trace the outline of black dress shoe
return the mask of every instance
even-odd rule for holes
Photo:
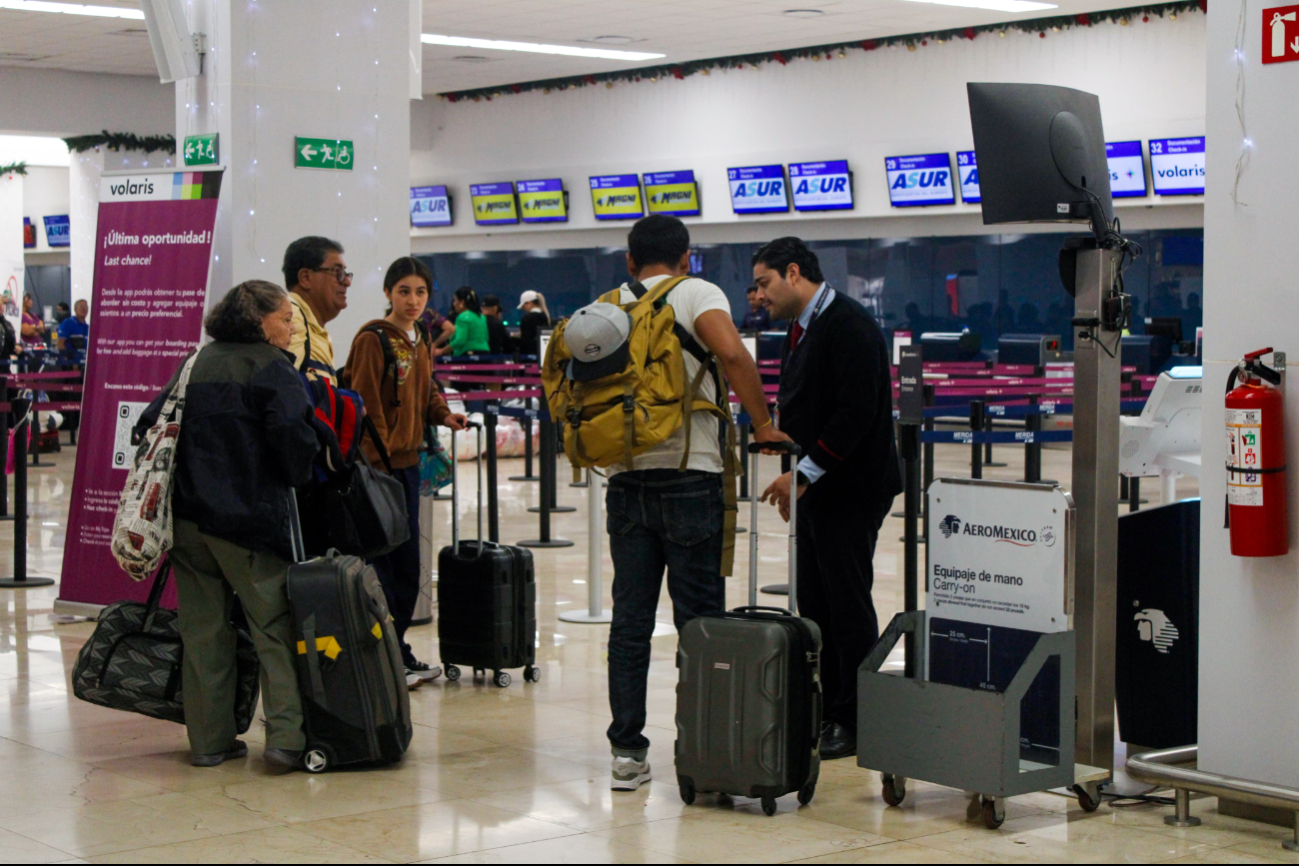
[[[832,722],[825,729],[822,735],[820,747],[820,755],[823,760],[832,760],[855,755],[857,748],[856,732],[848,729],[838,723]]]

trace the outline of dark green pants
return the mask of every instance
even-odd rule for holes
[[[291,621],[286,586],[289,563],[270,553],[252,551],[200,532],[194,523],[176,519],[171,557],[179,596],[179,626],[184,645],[183,693],[189,741],[194,754],[213,754],[225,751],[237,736],[234,715],[236,687],[236,633],[229,621],[236,593],[241,602],[261,666],[261,698],[267,725],[266,746],[298,751],[305,747],[302,709],[294,663]]]

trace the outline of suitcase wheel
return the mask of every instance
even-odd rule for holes
[[[524,677],[525,681],[532,683],[540,682],[541,678],[541,673],[539,668],[532,666],[527,666],[524,671]]]
[[[502,688],[508,687],[512,681],[512,677],[508,672],[502,671],[496,671],[494,674],[493,681],[496,686]]]
[[[815,796],[816,786],[816,781],[814,780],[805,785],[798,793],[797,799],[800,804],[804,806],[809,805]]]
[[[888,806],[899,806],[905,798],[906,794],[905,779],[888,774],[881,774],[882,786],[882,797]]]
[[[459,680],[461,675],[461,671],[459,666],[449,664],[445,666],[444,673],[448,681],[455,682]]]
[[[696,799],[696,791],[692,783],[683,781],[679,779],[679,792],[682,800],[685,805],[693,805]]]
[[[761,800],[761,807],[763,812],[768,816],[773,816],[777,810],[777,803],[775,798],[771,797],[763,797]]]
[[[302,761],[304,769],[311,774],[318,774],[326,772],[331,766],[333,762],[332,754],[327,747],[320,745],[310,745],[303,754]]]
[[[1005,819],[1005,813],[1004,798],[983,796],[981,803],[982,816],[986,827],[994,830],[1000,827]]]

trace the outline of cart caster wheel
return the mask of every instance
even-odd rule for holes
[[[447,680],[451,682],[455,682],[459,680],[461,676],[461,669],[455,665],[447,664],[444,669],[444,674]]]
[[[541,679],[541,672],[539,668],[530,666],[524,669],[524,680],[531,683],[538,683]]]
[[[895,807],[901,805],[905,798],[906,794],[905,779],[888,774],[882,774],[882,797],[887,805]]]
[[[1077,796],[1079,807],[1084,811],[1088,813],[1095,812],[1099,807],[1101,802],[1098,795],[1094,798],[1085,785],[1075,784],[1072,789]]]
[[[763,797],[761,800],[761,807],[763,812],[768,816],[773,816],[777,810],[777,804],[775,798],[769,797]]]
[[[815,795],[816,787],[816,781],[811,781],[798,792],[797,798],[800,805],[806,806],[810,804]]]
[[[311,746],[303,753],[302,760],[303,767],[308,773],[317,774],[326,772],[332,764],[332,759],[329,751],[324,746]]]
[[[1005,822],[1004,799],[984,796],[982,800],[981,809],[984,823],[990,829],[997,829]]]
[[[493,678],[493,682],[497,687],[502,688],[508,687],[512,681],[511,675],[508,672],[500,671],[495,673]]]
[[[692,783],[685,782],[679,782],[679,790],[680,796],[684,804],[689,806],[695,804],[697,793]]]

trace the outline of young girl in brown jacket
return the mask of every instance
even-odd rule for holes
[[[384,280],[384,292],[390,305],[387,317],[369,322],[354,339],[346,365],[349,386],[363,397],[368,416],[373,420],[390,459],[393,474],[404,486],[410,523],[410,539],[391,553],[369,560],[380,578],[401,644],[409,682],[414,687],[441,674],[441,669],[417,660],[405,638],[420,593],[419,460],[427,425],[443,425],[457,431],[464,429],[466,417],[452,413],[433,382],[432,344],[419,319],[427,304],[433,280],[427,265],[412,257],[402,257],[390,266]],[[377,449],[367,437],[362,444],[373,466],[383,466]]]

